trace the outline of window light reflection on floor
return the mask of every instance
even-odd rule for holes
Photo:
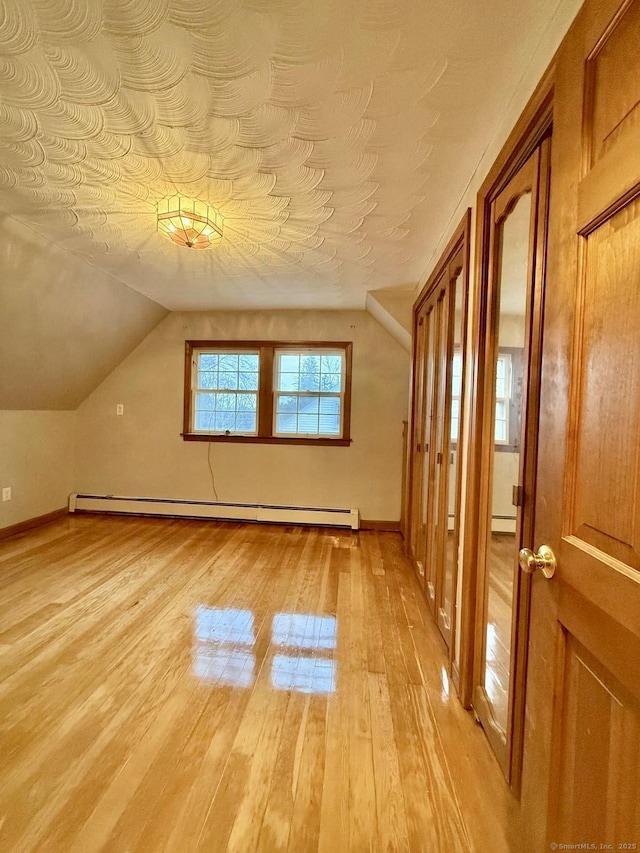
[[[332,617],[323,617],[306,614],[279,613],[274,616],[272,626],[272,641],[274,645],[283,645],[306,649],[336,649],[336,619]]]
[[[193,674],[204,680],[215,682],[221,686],[228,686],[244,688],[250,687],[254,680],[255,656],[251,653],[235,650],[231,650],[222,648],[210,650],[206,648],[197,650],[193,664]]]
[[[335,660],[302,656],[298,657],[278,654],[274,656],[271,673],[271,683],[276,689],[285,690],[292,690],[303,693],[331,693],[335,691],[336,685]]]
[[[252,650],[255,643],[254,624],[254,617],[251,611],[228,608],[223,609],[198,606],[195,614],[193,674],[202,679],[224,686],[247,688],[254,683],[255,657]]]
[[[280,652],[272,657],[270,683],[275,689],[309,693],[330,693],[336,690],[336,662],[330,657],[337,644],[337,620],[332,616],[317,616],[310,614],[279,613],[274,616],[271,627],[271,644]],[[253,685],[256,675],[254,615],[250,610],[227,608],[210,608],[200,605],[195,612],[194,639],[192,672],[197,677],[208,682],[213,686],[247,688]]]

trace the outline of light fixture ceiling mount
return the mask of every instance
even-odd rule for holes
[[[222,238],[224,218],[215,207],[204,202],[187,198],[178,194],[161,200],[157,204],[157,228],[159,233],[168,238],[178,245],[194,249],[207,249]]]

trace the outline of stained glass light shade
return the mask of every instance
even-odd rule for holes
[[[157,222],[158,232],[178,245],[193,249],[205,249],[209,248],[221,239],[223,231],[223,217],[216,208],[202,201],[194,200],[181,196],[173,196],[157,202]]]

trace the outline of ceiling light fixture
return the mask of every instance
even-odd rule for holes
[[[158,232],[179,245],[194,249],[205,249],[210,247],[222,237],[223,227],[223,217],[216,208],[203,202],[176,195],[162,200],[157,203],[157,224]]]

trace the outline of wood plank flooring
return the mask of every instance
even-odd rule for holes
[[[481,731],[450,690],[444,667],[444,648],[396,534],[158,519],[72,516],[0,543],[0,851],[26,851],[118,851],[275,851],[420,851],[458,853],[513,850],[517,811]]]

